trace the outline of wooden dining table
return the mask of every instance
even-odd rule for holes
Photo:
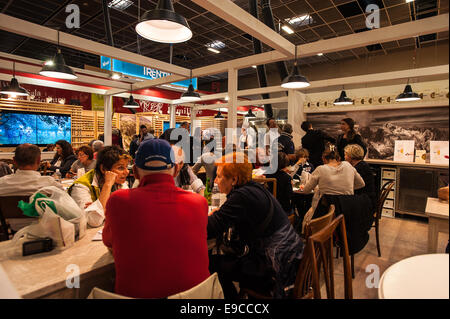
[[[439,232],[449,233],[449,202],[441,200],[437,198],[432,198],[428,197],[425,212],[428,217],[428,253],[436,253],[437,251],[438,236]]]

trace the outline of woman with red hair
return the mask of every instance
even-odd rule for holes
[[[284,288],[293,284],[304,244],[292,227],[283,209],[270,192],[261,185],[252,181],[252,165],[245,154],[233,152],[225,155],[216,162],[217,168],[217,176],[214,182],[218,184],[220,192],[227,194],[227,200],[220,208],[208,217],[208,239],[216,239],[216,248],[210,253],[210,271],[218,273],[226,298],[237,298],[237,293],[232,282],[239,282],[240,288],[248,288],[263,294],[278,298],[286,297]],[[226,241],[227,236],[238,240]]]

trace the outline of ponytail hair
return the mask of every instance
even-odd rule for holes
[[[327,150],[323,152],[322,157],[324,159],[328,161],[332,160],[341,161],[341,158],[338,151],[336,150]]]

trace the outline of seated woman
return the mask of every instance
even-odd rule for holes
[[[92,149],[88,146],[81,146],[77,151],[76,153],[78,158],[72,165],[70,170],[66,175],[67,178],[71,178],[74,176],[76,176],[79,169],[84,169],[85,173],[93,169],[95,169],[96,164],[96,160],[93,158],[94,154]]]
[[[328,150],[323,153],[322,157],[324,164],[315,169],[307,183],[303,188],[303,192],[309,193],[314,190],[317,185],[319,190],[315,192],[312,203],[312,211],[315,211],[318,205],[321,196],[326,194],[333,195],[354,195],[354,190],[359,189],[365,186],[364,180],[362,178],[351,164],[345,161],[341,162],[339,154],[336,150]],[[314,218],[320,217],[320,214],[325,213],[321,211],[313,214]]]
[[[349,144],[344,149],[345,160],[351,164],[357,171],[364,181],[365,187],[355,190],[355,194],[366,194],[370,199],[372,205],[372,209],[375,209],[377,204],[377,195],[374,176],[370,167],[364,160],[364,149],[360,145],[356,144]]]
[[[278,167],[277,171],[273,174],[266,174],[265,176],[268,178],[275,178],[277,181],[277,188],[276,197],[280,204],[283,208],[287,215],[291,215],[293,211],[292,210],[292,204],[291,200],[293,194],[292,179],[290,175],[283,170],[289,162],[288,155],[283,152],[278,152]],[[270,184],[269,191],[273,192],[272,191],[273,184]]]
[[[304,171],[311,174],[314,170],[314,166],[310,163],[308,161],[309,157],[309,153],[307,149],[301,148],[302,149],[298,149],[295,153],[297,160],[297,162],[292,166],[288,168],[288,172],[291,177],[294,178],[300,178],[303,171]]]
[[[97,161],[95,169],[88,172],[80,178],[76,180],[72,186],[67,191],[76,202],[80,208],[85,210],[87,221],[91,227],[100,227],[105,219],[104,210],[111,193],[119,189],[128,188],[127,180],[126,179],[129,173],[128,164],[131,158],[124,150],[119,147],[114,145],[105,147],[98,153]]]
[[[224,292],[226,298],[235,298],[237,294],[232,281],[238,281],[241,288],[249,288],[260,293],[278,298],[283,297],[285,293],[284,288],[293,284],[303,250],[303,243],[292,227],[282,207],[269,191],[259,184],[251,181],[252,165],[245,154],[232,152],[226,155],[216,162],[217,168],[217,176],[215,181],[218,185],[220,192],[227,194],[227,200],[220,208],[209,216],[207,229],[208,239],[216,239],[217,247],[210,252],[210,273],[218,272]],[[222,245],[224,234],[233,228],[232,234],[240,238],[238,242],[246,244],[246,248],[235,253],[239,254],[223,254]]]
[[[49,164],[49,162],[45,162],[49,171],[54,171],[59,170],[62,177],[65,177],[67,173],[70,169],[72,165],[76,160],[72,147],[70,143],[64,140],[58,140],[55,144],[56,153],[53,159]]]

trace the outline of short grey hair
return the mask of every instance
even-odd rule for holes
[[[344,153],[348,155],[352,160],[363,160],[364,158],[364,151],[362,147],[360,145],[356,144],[348,144],[344,149]]]
[[[96,152],[100,151],[103,147],[104,143],[100,140],[97,140],[92,143],[92,147],[94,151],[95,152]]]

